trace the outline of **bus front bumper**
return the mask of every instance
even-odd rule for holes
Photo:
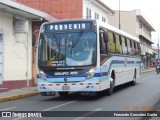
[[[99,82],[79,82],[77,83],[38,83],[38,86],[37,87],[39,92],[54,92],[69,91],[78,91],[76,92],[80,91],[78,92],[85,91],[93,91],[97,92],[95,91],[100,91],[100,90],[101,83]]]

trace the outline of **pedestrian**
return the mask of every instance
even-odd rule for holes
[[[144,65],[142,61],[141,64],[141,69],[144,69]]]
[[[156,68],[156,71],[158,75],[160,71],[160,62],[158,61]]]

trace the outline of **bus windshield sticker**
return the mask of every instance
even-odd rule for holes
[[[64,66],[65,65],[65,61],[52,61],[52,66]]]

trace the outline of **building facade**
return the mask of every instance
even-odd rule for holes
[[[32,80],[32,22],[35,21],[40,21],[43,19],[49,21],[53,19],[55,19],[54,18],[46,13],[36,10],[20,4],[13,2],[9,0],[0,0],[0,92],[3,90],[7,89],[20,88],[28,86],[32,86],[34,82]]]
[[[115,13],[114,12],[114,11],[107,6],[102,2],[99,0],[46,0],[48,1],[42,0],[13,0],[15,1],[26,5],[33,8],[38,9],[42,11],[46,12],[53,16],[56,16],[57,19],[66,19],[79,18],[96,19],[97,19],[104,22],[108,22],[108,16]]]
[[[131,11],[115,11],[115,13],[114,15],[109,17],[109,24],[110,24],[138,38],[139,38],[141,45],[141,53],[142,61],[144,65],[145,69],[146,68],[150,67],[152,60],[152,56],[156,55],[152,48],[152,44],[154,44],[154,41],[152,39],[151,32],[155,31],[155,29],[151,23],[140,10],[133,10]]]

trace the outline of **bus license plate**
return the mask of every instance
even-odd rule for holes
[[[70,86],[62,86],[62,90],[70,90]]]

